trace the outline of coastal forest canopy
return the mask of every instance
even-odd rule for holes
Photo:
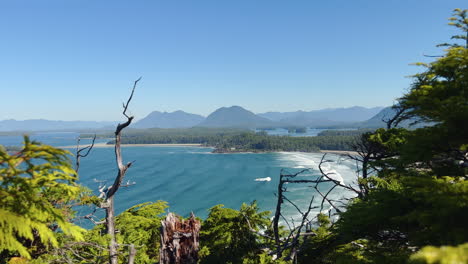
[[[310,152],[322,149],[333,150],[352,150],[351,146],[359,135],[370,130],[363,130],[343,131],[336,133],[325,131],[319,133],[317,137],[297,137],[268,135],[266,131],[255,132],[250,130],[219,128],[191,128],[187,129],[157,129],[135,130],[130,131],[124,134],[122,140],[122,144],[201,144],[204,146],[215,148],[215,152],[241,152],[294,151]],[[109,134],[104,134],[99,137],[109,137]],[[113,145],[113,140],[108,143]],[[88,137],[91,135],[83,135]]]
[[[275,244],[271,237],[269,212],[262,212],[255,203],[241,205],[239,210],[217,206],[210,209],[208,218],[202,222],[200,240],[199,263],[448,263],[468,263],[468,184],[466,179],[468,171],[468,10],[456,9],[449,23],[459,29],[460,34],[453,37],[454,42],[442,44],[444,48],[443,54],[430,63],[420,63],[422,72],[413,76],[413,83],[407,93],[402,96],[394,107],[396,114],[387,127],[360,134],[355,145],[363,161],[361,170],[368,173],[357,175],[358,195],[345,203],[346,210],[335,211],[332,215],[319,214],[307,236],[297,237],[297,254],[291,259],[291,254],[275,255]],[[96,205],[102,200],[77,184],[77,174],[70,164],[66,151],[32,142],[25,138],[25,145],[20,151],[10,152],[0,148],[0,263],[109,263],[109,236],[105,234],[102,222],[89,230],[84,230],[72,223],[75,216],[74,206]],[[116,239],[119,244],[118,261],[127,264],[131,256],[125,245],[138,245],[134,263],[154,263],[159,259],[159,229],[168,205],[162,201],[150,201],[130,208],[115,218],[117,228]],[[233,134],[226,147],[236,144],[251,146],[244,142],[261,142],[265,134]],[[409,130],[398,127],[398,123],[414,118],[434,125]],[[282,240],[289,234],[284,227],[280,233]]]

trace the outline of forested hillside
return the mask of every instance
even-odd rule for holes
[[[355,142],[358,136],[368,130],[341,131],[340,133],[334,133],[329,131],[316,137],[298,137],[267,135],[267,132],[256,132],[240,129],[204,128],[179,129],[155,129],[140,131],[131,131],[122,136],[122,144],[202,144],[203,146],[215,148],[215,152],[260,152],[283,151],[315,152],[321,150],[352,150],[352,146]],[[100,137],[109,137],[109,134],[105,134]],[[109,145],[115,142],[110,140]],[[83,135],[88,137],[91,135]]]

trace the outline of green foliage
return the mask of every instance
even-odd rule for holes
[[[116,218],[117,242],[122,245],[134,244],[137,251],[135,259],[135,264],[146,264],[153,263],[159,259],[160,237],[160,230],[161,222],[164,218],[163,214],[168,206],[166,201],[158,201],[156,202],[147,202],[133,206],[120,214]],[[88,243],[68,243],[68,247],[61,251],[61,254],[52,254],[48,256],[49,260],[53,259],[58,262],[65,262],[66,259],[81,263],[107,263],[109,254],[107,250],[109,241],[104,225],[100,224],[85,233],[85,241]],[[120,262],[126,262],[128,258],[128,246],[121,246],[119,249],[119,256]],[[75,256],[76,251],[80,257]]]
[[[337,232],[343,234],[343,238],[350,240],[358,239],[364,237],[376,240],[391,238],[396,242],[409,243],[414,246],[450,244],[454,245],[464,242],[468,236],[465,225],[468,220],[466,212],[468,208],[468,183],[462,179],[448,177],[442,178],[429,177],[425,175],[414,175],[410,177],[404,177],[398,180],[394,180],[386,186],[381,185],[370,192],[365,199],[356,199],[347,209],[337,224]],[[396,238],[390,237],[399,234]]]
[[[256,233],[262,229],[266,229],[269,222],[268,216],[270,212],[258,212],[258,207],[255,201],[248,205],[243,203],[240,210],[226,208],[222,205],[218,205],[211,208],[208,218],[203,222],[200,238],[202,248],[201,253],[202,258],[201,263],[243,263],[243,259],[251,259],[245,261],[254,261],[245,263],[262,263],[257,261],[261,261],[261,247],[260,236]],[[263,262],[267,261],[264,255]]]
[[[163,201],[154,202],[147,202],[131,207],[116,217],[116,226],[119,232],[117,239],[119,243],[132,244],[139,246],[135,260],[135,264],[152,263],[159,259],[160,237],[160,232],[161,222],[164,218],[165,209],[168,208],[167,202]],[[127,254],[122,254],[125,259]]]
[[[411,90],[399,101],[401,105],[408,109],[410,115],[419,117],[426,121],[433,122],[441,122],[451,126],[456,126],[461,124],[467,119],[468,106],[465,104],[468,99],[467,90],[468,76],[466,76],[468,61],[468,49],[461,47],[449,48],[444,56],[428,65],[426,65],[427,69],[425,72],[414,75],[416,79],[412,86]]]
[[[405,137],[409,132],[405,129],[401,128],[397,128],[387,129],[380,128],[373,133],[369,134],[369,140],[383,147],[385,152],[396,152],[402,145],[406,143],[406,139]]]
[[[181,144],[199,144],[212,145],[221,140],[222,138],[240,134],[250,130],[229,128],[209,128],[195,127],[193,128],[167,128],[135,129],[128,129],[122,136],[122,144],[174,144],[176,143]],[[108,138],[112,138],[114,134],[106,134],[102,135],[98,135],[98,137]],[[88,137],[93,135],[84,135]]]
[[[467,171],[453,166],[458,161],[463,160],[468,140],[468,97],[468,49],[467,45],[450,44],[444,55],[433,62],[428,64],[418,64],[426,67],[425,71],[414,76],[414,82],[409,92],[399,99],[399,103],[406,111],[403,118],[416,117],[423,121],[434,122],[434,126],[418,129],[408,137],[408,146],[402,149],[401,155],[406,159],[413,162],[418,160],[427,164],[439,175],[464,175]],[[452,24],[462,31],[461,35],[454,36],[454,39],[462,39],[466,41],[468,29],[468,20],[466,16],[468,10],[454,10],[455,18],[451,18]]]
[[[468,263],[468,243],[464,243],[455,247],[447,246],[443,246],[439,248],[431,246],[424,247],[419,251],[411,256],[410,261],[411,264],[461,264]]]
[[[321,257],[322,248],[326,248],[333,235],[330,229],[331,225],[331,222],[328,216],[321,213],[317,215],[317,227],[311,231],[316,234],[310,238],[306,238],[306,239],[303,243],[303,250],[299,256],[299,263],[310,263],[317,262]]]
[[[312,230],[316,235],[306,240],[303,246],[303,251],[299,257],[299,263],[357,264],[364,263],[377,263],[381,264],[388,263],[405,263],[408,253],[403,249],[395,246],[390,243],[383,243],[379,241],[368,239],[347,239],[341,235],[348,235],[344,230],[340,230],[331,225],[330,219],[325,214],[319,214],[317,223],[318,227]],[[365,227],[365,223],[361,223],[358,219],[354,219],[356,225]]]
[[[365,133],[369,133],[375,131],[375,129],[360,128],[362,129],[350,130],[325,130],[320,132],[317,136],[359,136]]]
[[[243,259],[242,264],[284,264],[291,263],[283,260],[275,259],[274,258],[274,257],[265,252],[262,253],[250,258],[247,258]]]
[[[363,135],[363,139],[368,142],[366,143],[370,146],[369,149],[373,155],[372,159],[370,163],[375,167],[396,169],[401,170],[407,165],[403,163],[402,159],[389,159],[393,157],[400,155],[401,149],[408,143],[407,140],[408,134],[411,132],[406,129],[402,128],[393,128],[389,129],[379,128],[373,133],[367,133]]]
[[[21,151],[22,147],[16,146],[6,146],[0,145],[0,150],[8,152],[17,152]]]
[[[462,31],[462,33],[461,34],[452,36],[452,39],[464,40],[466,44],[465,45],[468,49],[468,10],[463,10],[459,8],[455,8],[453,12],[454,12],[454,16],[448,19],[450,20],[449,25],[457,27],[458,29]],[[456,47],[461,46],[457,43],[454,43],[450,44],[442,44],[438,46],[447,46]]]
[[[24,137],[24,146],[19,153],[11,155],[0,149],[0,251],[4,257],[17,254],[28,258],[46,248],[50,245],[54,247],[59,246],[58,235],[54,230],[60,231],[76,240],[82,240],[84,230],[68,221],[72,213],[68,204],[79,197],[81,189],[76,183],[77,175],[70,164],[67,151],[55,148],[35,142],[31,142],[28,137]]]

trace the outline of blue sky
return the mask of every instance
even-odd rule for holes
[[[120,120],[121,104],[129,94],[133,79],[143,76],[130,108],[138,120],[154,110],[167,111],[181,110],[206,115],[222,106],[240,105],[254,112],[308,110],[359,105],[368,107],[389,105],[406,90],[411,82],[408,76],[421,70],[409,63],[426,60],[422,54],[441,54],[436,44],[447,41],[456,31],[446,24],[454,8],[467,8],[466,1],[445,0],[341,1],[282,1],[268,0],[204,1],[93,1],[89,0],[71,1],[10,1],[0,1],[0,120],[9,118],[22,119],[41,118],[59,120]]]

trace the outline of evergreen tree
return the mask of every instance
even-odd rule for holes
[[[255,201],[249,205],[243,203],[240,210],[236,210],[228,208],[224,208],[223,205],[218,205],[211,208],[209,215],[202,225],[200,241],[201,241],[202,249],[200,253],[202,258],[201,263],[242,263],[246,259],[256,259],[257,255],[261,253],[261,247],[260,238],[257,233],[262,229],[266,229],[269,223],[268,216],[270,212],[258,212],[259,209]]]
[[[82,190],[76,182],[77,176],[68,158],[69,152],[31,141],[25,136],[23,148],[15,154],[11,155],[0,148],[0,246],[1,258],[6,259],[12,256],[21,256],[29,258],[44,252],[49,246],[59,247],[57,230],[76,240],[82,240],[84,230],[68,221],[73,212],[67,204],[78,198]]]
[[[466,180],[468,169],[468,48],[466,44],[468,28],[467,10],[455,9],[451,24],[460,29],[463,33],[452,37],[457,40],[463,40],[463,44],[444,44],[447,48],[441,56],[431,63],[418,63],[426,69],[415,76],[411,89],[398,101],[396,121],[413,120],[423,122],[425,126],[411,130],[391,127],[366,134],[362,139],[373,151],[367,166],[375,168],[377,172],[358,182],[367,190],[365,195],[353,200],[347,207],[347,211],[342,213],[338,222],[329,229],[330,236],[321,240],[305,254],[309,259],[318,263],[405,263],[413,252],[427,245],[440,247],[448,245],[455,246],[468,242],[468,231],[465,226],[468,221],[468,184]],[[466,259],[467,253],[463,245],[457,249],[445,248],[440,249],[426,248],[412,258],[415,263],[448,263],[455,251],[459,259]],[[426,256],[435,251],[439,257],[435,262]]]

